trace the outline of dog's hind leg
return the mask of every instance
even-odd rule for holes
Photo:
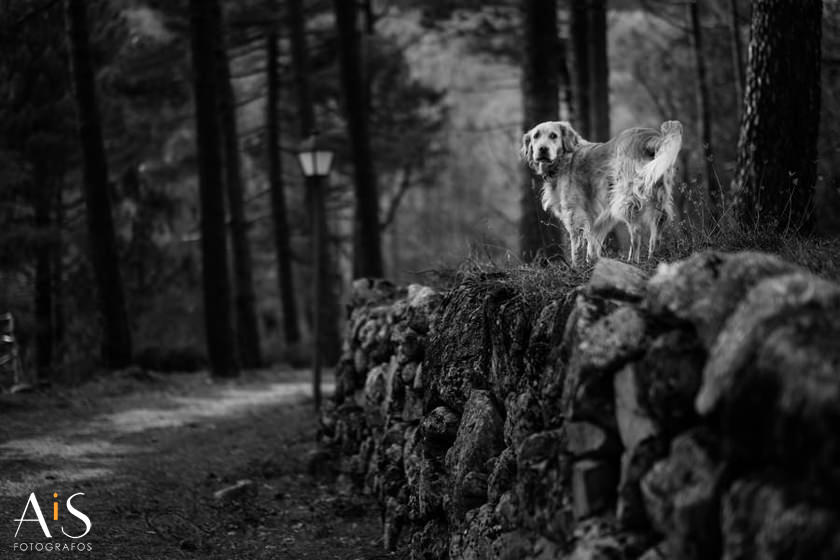
[[[630,246],[627,258],[628,262],[639,262],[640,256],[640,252],[642,231],[638,224],[628,224],[628,228],[630,240]]]
[[[584,233],[584,237],[586,245],[586,252],[585,257],[587,263],[592,263],[600,257],[600,248],[598,247],[591,231],[587,231]]]

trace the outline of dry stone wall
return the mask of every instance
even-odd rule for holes
[[[546,292],[516,281],[515,272],[474,275],[446,293],[415,285],[405,289],[361,280],[357,285],[333,404],[322,419],[321,442],[335,457],[342,480],[376,496],[383,510],[383,544],[413,559],[784,559],[840,559],[840,287],[765,253],[709,253],[660,267],[651,278],[628,264],[601,259],[586,283]]]

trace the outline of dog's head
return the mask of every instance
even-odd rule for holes
[[[572,152],[582,143],[582,138],[571,126],[567,121],[547,121],[537,125],[523,135],[520,156],[534,171],[541,175],[545,175],[550,168],[563,156]]]

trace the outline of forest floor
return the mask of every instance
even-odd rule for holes
[[[266,372],[251,372],[234,381],[213,384],[206,374],[149,375],[144,373],[103,376],[80,387],[27,394],[0,395],[0,558],[182,559],[364,559],[392,557],[382,552],[379,509],[371,499],[339,491],[333,482],[308,475],[307,456],[315,447],[316,423],[307,371]],[[36,521],[23,523],[17,539],[15,533],[29,496],[34,491],[52,537],[47,539]],[[215,499],[214,493],[245,479],[253,481],[256,494],[228,500]],[[82,533],[85,525],[67,511],[64,500],[78,492],[71,505],[89,517],[92,525],[89,535],[75,541],[63,535],[61,527],[72,536]],[[23,544],[50,543],[62,552],[18,552]],[[59,493],[59,521],[53,519],[53,492]],[[80,552],[64,547],[81,542],[92,550]],[[26,512],[26,519],[35,519],[31,506]]]

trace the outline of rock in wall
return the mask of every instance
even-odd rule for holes
[[[444,294],[418,285],[404,289],[363,281],[357,283],[334,401],[322,421],[321,441],[337,460],[340,477],[350,485],[376,495],[382,508],[384,545],[414,559],[752,559],[840,559],[840,287],[765,253],[709,253],[660,267],[651,278],[629,264],[603,259],[585,283],[522,281],[517,271],[475,274]]]

